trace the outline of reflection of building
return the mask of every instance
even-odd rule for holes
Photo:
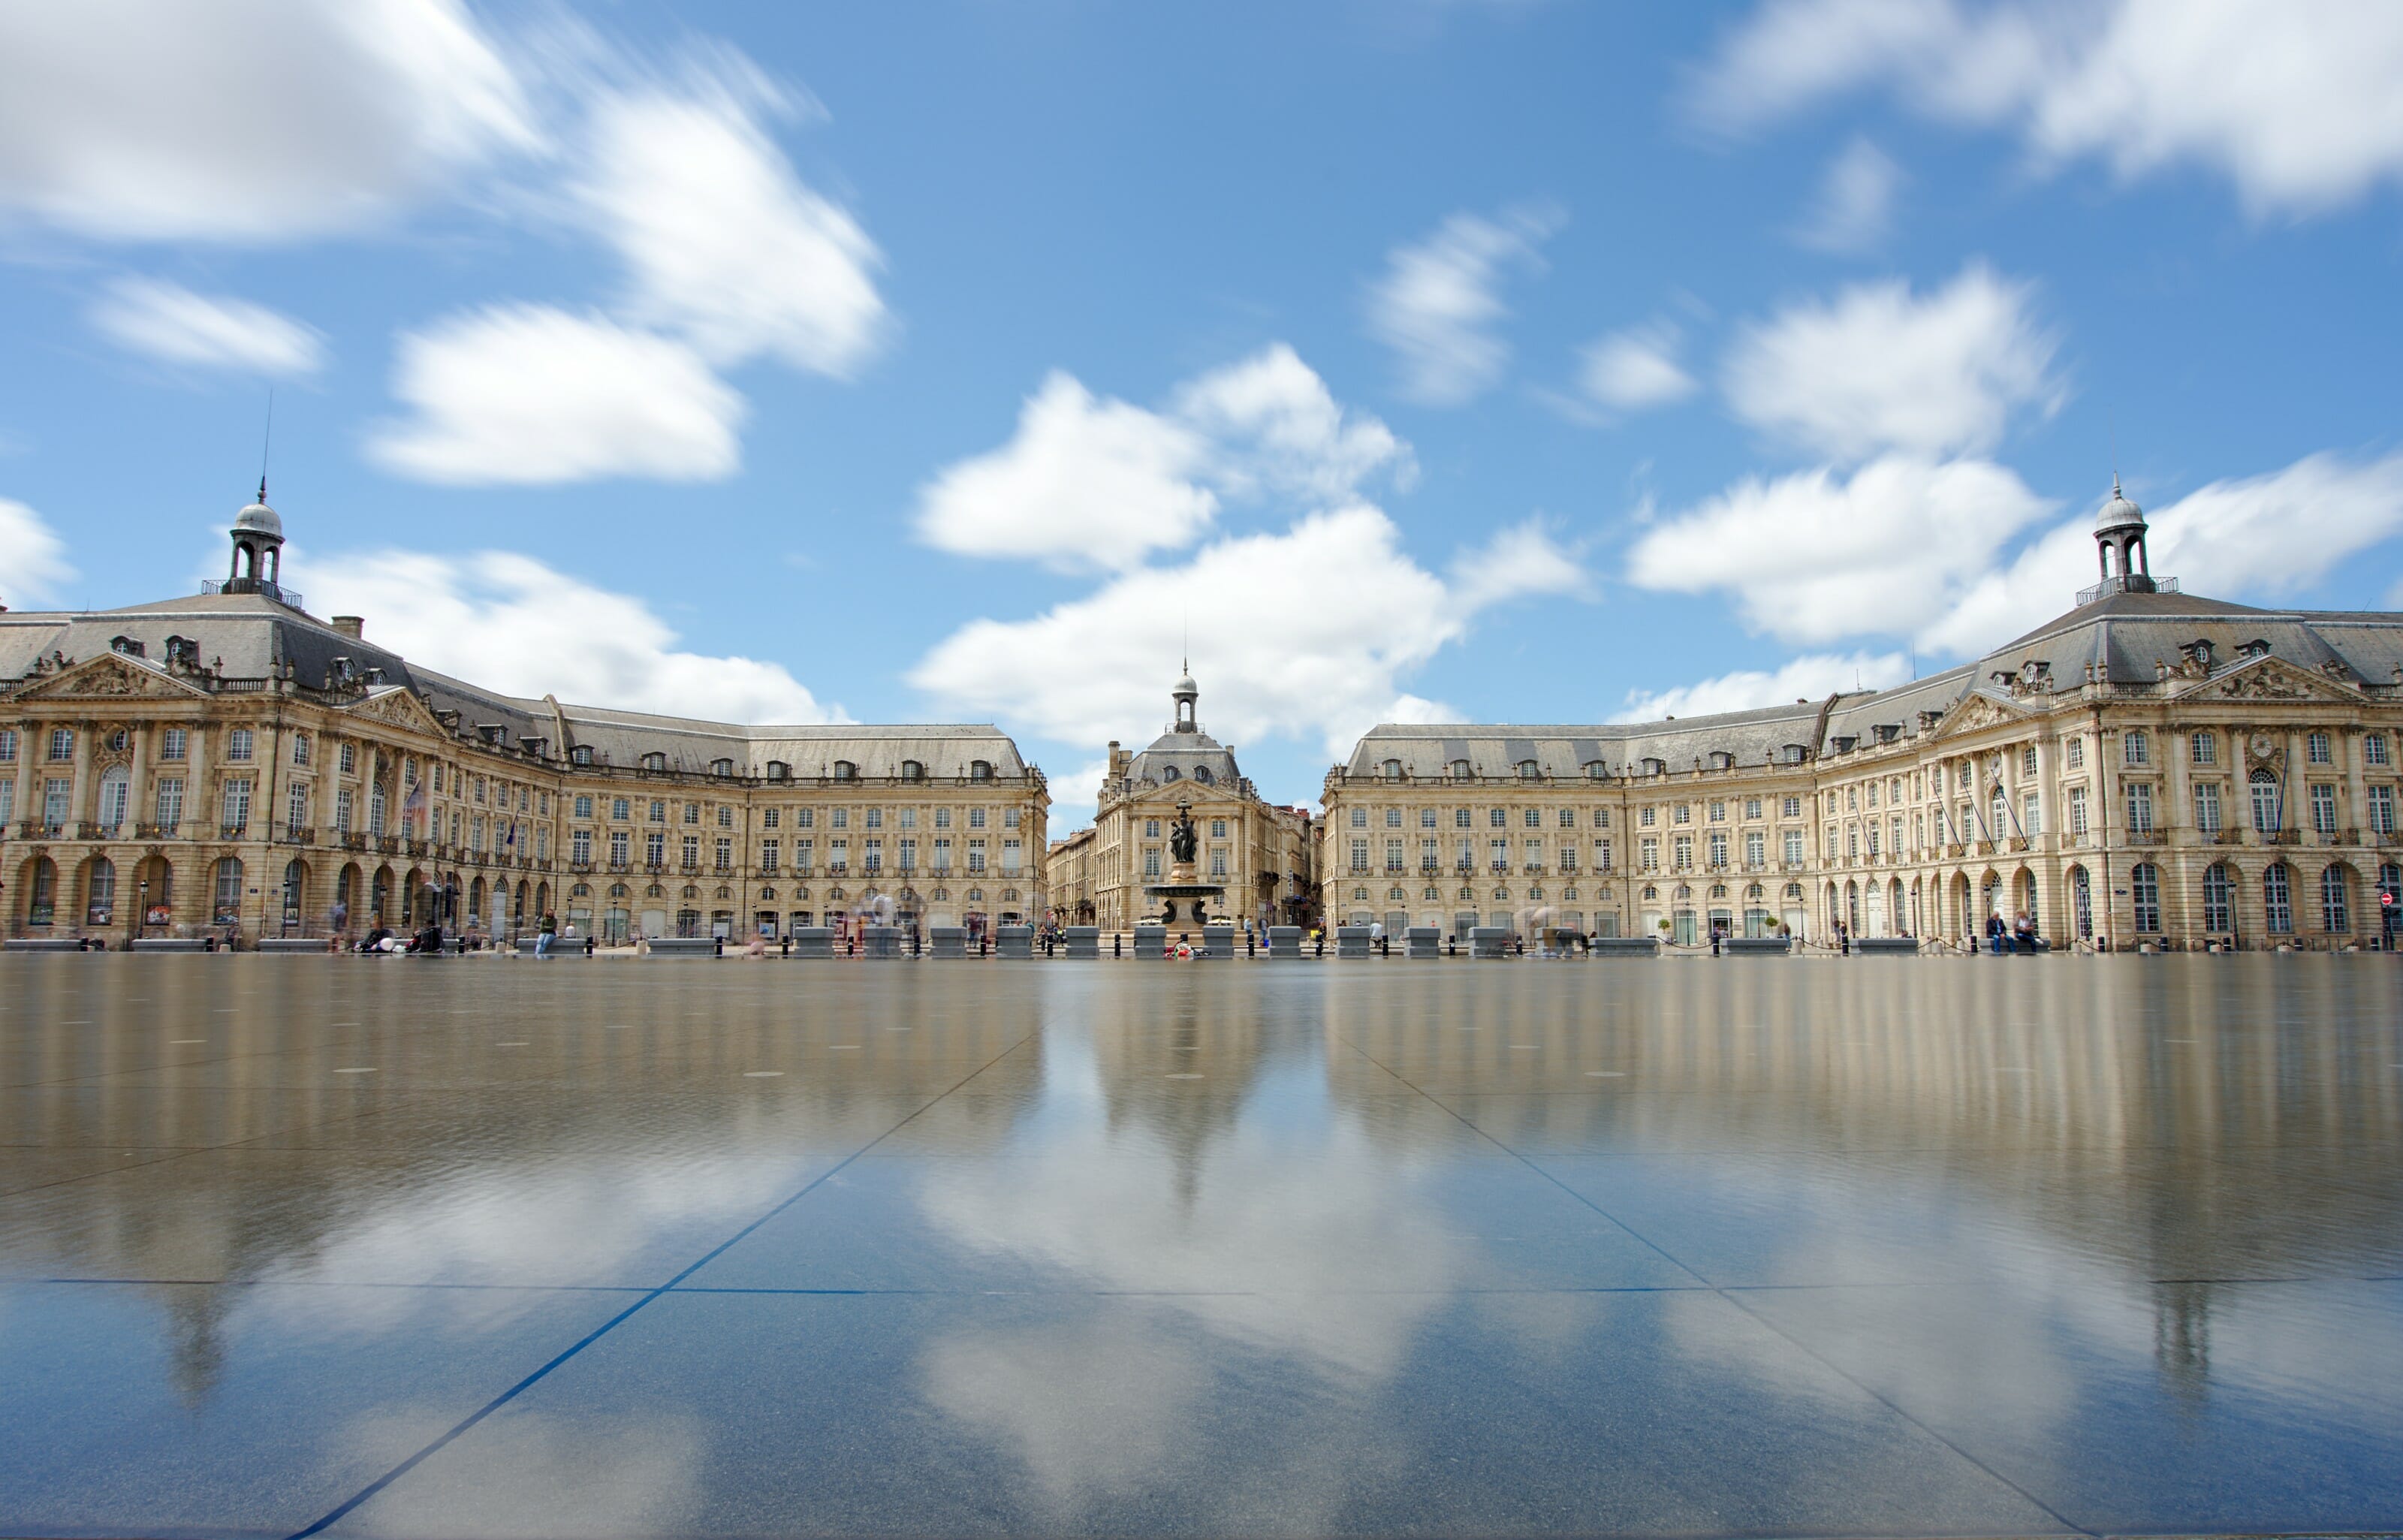
[[[2381,936],[2380,894],[2403,884],[2396,803],[2403,795],[2403,616],[2265,610],[2186,595],[2149,574],[2142,513],[2115,490],[2095,528],[2103,576],[2070,612],[1977,662],[1897,687],[1749,712],[1629,726],[1379,726],[1327,777],[1320,873],[1327,913],[1339,922],[1431,924],[1553,923],[1599,934],[1664,935],[1677,941],[1787,927],[1799,935],[1975,936],[1989,915],[2028,911],[2049,937],[2131,943],[2340,946]]]
[[[497,931],[529,928],[550,909],[589,934],[782,930],[888,898],[897,916],[935,924],[1040,915],[1048,794],[1042,776],[994,727],[746,727],[512,698],[428,672],[365,640],[359,617],[314,618],[280,582],[281,520],[261,501],[237,516],[232,575],[201,595],[103,612],[0,616],[0,840],[12,933],[118,935],[234,923],[247,933],[323,932],[338,911],[354,930],[441,919]]]
[[[1174,720],[1146,750],[1131,754],[1113,742],[1094,826],[1061,842],[1050,853],[1054,902],[1064,921],[1118,930],[1153,916],[1143,884],[1162,882],[1171,863],[1166,838],[1180,803],[1189,803],[1198,831],[1196,864],[1201,881],[1226,884],[1225,917],[1259,924],[1288,923],[1309,912],[1311,902],[1309,813],[1267,803],[1241,773],[1232,752],[1202,730],[1197,717],[1198,687],[1189,676],[1179,680],[1174,690]]]

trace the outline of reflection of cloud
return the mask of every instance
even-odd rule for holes
[[[573,1422],[509,1408],[439,1452],[423,1467],[394,1484],[347,1519],[344,1527],[372,1534],[474,1534],[501,1540],[516,1536],[651,1534],[674,1529],[691,1514],[702,1447],[697,1427],[683,1418],[653,1417],[607,1422],[578,1415]],[[381,1414],[362,1421],[354,1432],[379,1451],[408,1442],[388,1426],[395,1417]],[[415,1437],[426,1419],[397,1413]]]
[[[1138,1493],[1167,1461],[1207,1390],[1210,1372],[1193,1349],[1148,1332],[1132,1320],[950,1337],[934,1342],[920,1361],[928,1397],[938,1408],[982,1432],[1021,1457],[1052,1507],[1064,1507],[1081,1499]]]

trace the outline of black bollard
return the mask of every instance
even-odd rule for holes
[[[1323,931],[1316,936],[1313,954],[1316,958],[1323,959],[1325,939]]]
[[[713,956],[723,957],[724,951],[725,936],[719,936],[714,937]]]
[[[1256,956],[1255,944],[1255,935],[1247,929],[1245,936],[1246,958],[1250,959]]]
[[[1121,959],[1123,954],[1123,934],[1113,932],[1113,959]]]

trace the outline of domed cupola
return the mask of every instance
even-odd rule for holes
[[[2160,586],[2149,573],[2146,521],[2141,508],[2125,495],[2115,474],[2111,498],[2097,512],[2094,528],[2102,582],[2080,599],[2100,598],[2116,592],[2154,592]]]
[[[257,501],[239,511],[231,526],[232,556],[225,593],[258,593],[282,602],[285,597],[280,586],[280,555],[285,537],[280,517],[266,502],[266,482],[262,477]]]
[[[1190,673],[1188,661],[1184,674],[1174,686],[1172,692],[1175,714],[1172,730],[1181,733],[1195,733],[1200,730],[1196,712],[1198,698],[1198,686]]]

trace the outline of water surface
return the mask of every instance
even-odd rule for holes
[[[2381,957],[1120,964],[394,961],[113,954],[0,959],[0,1530],[23,1534],[1627,1533],[1853,1534],[2395,1529],[2403,1513],[2403,972]]]

